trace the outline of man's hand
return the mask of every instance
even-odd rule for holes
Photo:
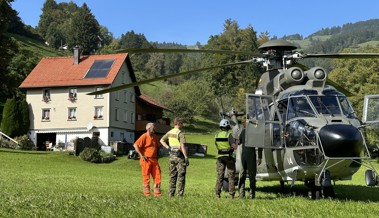
[[[188,166],[189,166],[189,162],[188,158],[185,158],[185,165]]]

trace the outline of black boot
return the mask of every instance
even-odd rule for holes
[[[255,197],[255,191],[251,190],[249,195],[249,199],[254,199]]]
[[[256,186],[255,185],[255,181],[254,181],[252,182],[251,182],[250,186],[250,190],[249,199],[254,199],[255,197],[255,192]]]

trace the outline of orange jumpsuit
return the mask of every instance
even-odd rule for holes
[[[144,158],[140,157],[140,163],[142,170],[143,181],[144,193],[146,195],[150,195],[150,174],[154,181],[154,195],[159,197],[160,193],[161,175],[161,170],[157,158],[158,150],[160,146],[158,139],[156,135],[150,136],[145,132],[135,143],[139,148],[142,155],[148,157],[148,159],[146,162]]]

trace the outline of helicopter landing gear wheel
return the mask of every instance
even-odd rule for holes
[[[331,180],[330,172],[327,169],[323,174],[321,182],[321,193],[323,198],[334,198],[335,196],[334,189],[332,185]]]
[[[374,171],[370,170],[366,170],[365,175],[366,185],[369,186],[375,186],[377,182],[376,180],[375,173]]]
[[[315,200],[319,200],[321,197],[321,191],[319,187],[316,187],[312,188],[311,192],[310,190],[308,194],[310,199]]]

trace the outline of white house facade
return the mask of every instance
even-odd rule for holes
[[[109,145],[113,142],[120,141],[135,142],[136,96],[141,95],[138,87],[130,88],[123,90],[100,95],[88,95],[88,93],[115,86],[136,82],[128,55],[124,54],[81,56],[77,53],[72,57],[43,58],[19,87],[26,90],[26,99],[29,105],[30,117],[30,123],[29,137],[39,149],[43,150],[47,143],[51,142],[55,145],[66,145],[78,137],[91,137],[96,133],[105,144]]]

